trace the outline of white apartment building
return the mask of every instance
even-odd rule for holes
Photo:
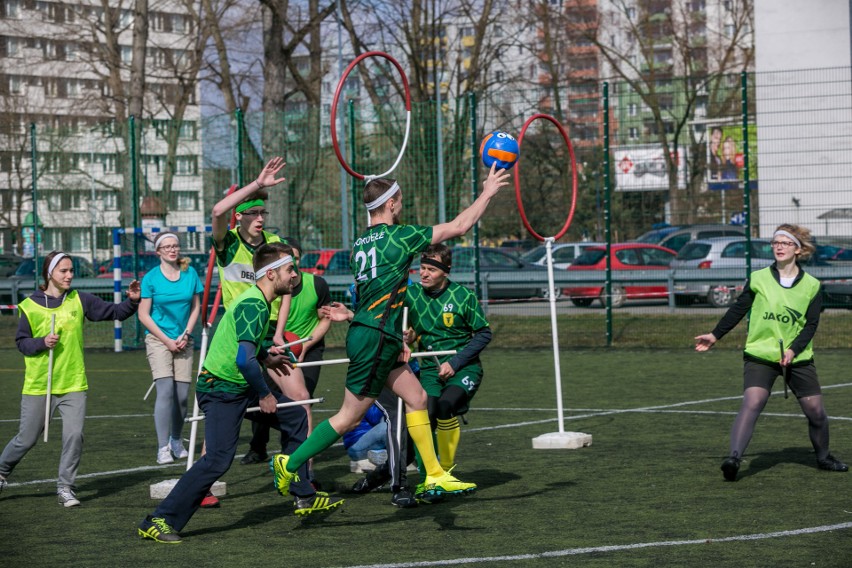
[[[110,0],[107,12],[96,0],[47,1],[39,0],[0,0],[0,250],[32,255],[33,149],[37,155],[35,176],[40,252],[60,249],[83,256],[105,258],[111,255],[111,228],[118,227],[122,200],[132,199],[127,132],[122,132],[132,56],[134,3],[128,0]],[[138,144],[139,163],[136,195],[141,208],[137,223],[148,225],[200,225],[205,220],[200,165],[201,144],[199,90],[192,72],[193,43],[196,25],[183,5],[175,0],[154,0],[149,4],[144,109],[135,126],[141,133]],[[172,117],[181,99],[186,105],[170,153],[168,142]],[[178,85],[178,75],[191,85],[184,96]],[[172,176],[166,173],[170,162]]]

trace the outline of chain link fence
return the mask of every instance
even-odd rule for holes
[[[852,93],[849,68],[630,82],[611,81],[592,89],[586,84],[513,92],[471,93],[455,99],[413,102],[408,147],[393,176],[404,190],[404,222],[430,225],[450,220],[473,201],[487,173],[479,160],[479,143],[485,134],[497,129],[518,135],[528,117],[540,112],[553,115],[567,128],[576,158],[574,165],[557,129],[546,121],[534,121],[525,131],[519,168],[520,196],[531,225],[540,235],[556,235],[571,211],[572,177],[577,174],[577,201],[571,228],[554,246],[557,307],[561,342],[566,346],[615,345],[669,347],[688,345],[695,334],[709,330],[741,288],[749,269],[765,266],[761,244],[782,221],[809,226],[820,246],[811,270],[833,295],[823,318],[820,345],[845,346],[845,308],[852,305],[843,281],[852,277],[852,200],[847,187],[852,179]],[[2,249],[30,256],[59,248],[89,260],[93,277],[78,279],[77,286],[111,296],[111,285],[96,277],[112,269],[111,233],[115,227],[209,226],[211,208],[231,186],[250,184],[269,157],[284,156],[286,181],[271,190],[269,230],[299,239],[305,251],[346,250],[366,225],[359,181],[342,173],[331,142],[330,107],[295,103],[283,112],[218,115],[192,121],[133,120],[7,130],[8,150],[2,152]],[[453,278],[479,290],[501,345],[550,346],[549,288],[542,258],[520,219],[513,186],[503,188],[476,230],[456,243]],[[374,82],[369,97],[346,99],[338,109],[340,153],[358,173],[379,174],[394,163],[405,135],[404,101],[391,80]],[[669,268],[673,252],[647,254],[635,245],[623,252],[620,244],[641,239],[642,247],[667,246],[677,252],[690,238],[729,235],[749,240],[724,268]],[[143,270],[151,253],[147,242],[136,236],[121,243],[129,258],[127,278]],[[611,268],[569,266],[592,243],[610,244]],[[350,278],[344,262],[322,267],[336,298],[345,300]],[[0,303],[13,303],[33,286],[32,279],[0,280]],[[202,267],[210,239],[186,232],[183,249]],[[126,344],[139,345],[139,325],[125,323]],[[113,332],[106,325],[91,334],[110,346]],[[329,340],[341,346],[344,331],[335,327]]]

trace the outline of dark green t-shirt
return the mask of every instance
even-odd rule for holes
[[[432,228],[427,226],[379,224],[368,228],[355,242],[350,260],[350,267],[356,283],[358,304],[353,323],[374,327],[396,336],[401,335],[401,316],[410,265],[414,257],[425,249],[432,241]]]

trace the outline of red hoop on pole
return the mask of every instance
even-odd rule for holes
[[[352,61],[343,73],[338,83],[331,108],[331,134],[334,151],[341,165],[349,174],[358,179],[375,178],[387,176],[396,168],[401,160],[407,145],[410,129],[411,110],[410,89],[407,77],[403,69],[396,59],[384,52],[378,51],[370,51],[362,54]],[[404,91],[406,115],[406,128],[403,143],[397,158],[392,167],[381,175],[370,176],[356,172],[350,167],[341,153],[337,137],[336,126],[337,109],[340,95],[346,79],[357,64],[369,57],[381,57],[387,59],[398,71],[402,80]]]
[[[544,119],[553,123],[559,131],[568,148],[572,173],[572,194],[570,211],[564,226],[552,239],[557,240],[568,231],[575,212],[578,186],[578,180],[574,150],[567,133],[562,125],[553,117],[549,115],[539,113],[532,116],[524,123],[518,138],[519,154],[520,156],[514,170],[515,195],[522,222],[530,234],[538,240],[545,242],[546,238],[538,234],[531,226],[525,213],[520,190],[520,158],[525,155],[520,149],[526,130],[535,119]]]

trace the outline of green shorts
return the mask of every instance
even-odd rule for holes
[[[429,396],[434,397],[440,397],[442,391],[449,386],[453,385],[457,386],[466,392],[469,401],[473,398],[481,383],[483,375],[483,371],[480,364],[474,363],[463,367],[445,382],[439,379],[437,373],[437,369],[433,366],[421,370],[420,379],[421,384]]]
[[[398,361],[399,356],[402,351],[402,342],[400,338],[393,337],[382,332],[375,328],[357,324],[350,326],[346,338],[346,351],[350,362],[348,367],[345,387],[353,394],[377,398],[384,387],[391,371],[404,364]]]

